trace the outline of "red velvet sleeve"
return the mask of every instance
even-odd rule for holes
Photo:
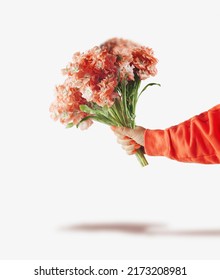
[[[147,129],[145,132],[145,153],[152,156],[165,156],[172,159],[183,162],[191,162],[207,164],[211,164],[220,163],[220,104],[211,109],[184,122],[164,130],[151,130]]]

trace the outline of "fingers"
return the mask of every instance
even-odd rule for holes
[[[111,128],[116,136],[117,137],[127,136],[128,137],[136,141],[136,143],[140,144],[140,145],[144,146],[144,138],[145,128],[141,127],[142,126],[137,126],[133,129],[124,127],[118,127],[112,126]]]
[[[120,135],[119,133],[117,136],[116,134],[117,138],[117,143],[121,145],[129,145],[131,141],[131,139],[129,137]]]
[[[135,154],[140,147],[140,145],[136,146],[132,145],[128,146],[122,146],[123,150],[124,149],[128,155],[132,155]]]
[[[142,146],[138,144],[135,141],[130,138],[126,136],[121,136],[120,134],[117,138],[117,142],[121,145],[122,149],[124,149],[128,155],[132,155],[132,154],[136,153],[136,151]]]
[[[128,155],[132,155],[133,154],[142,146],[143,140],[143,134],[144,128],[140,127],[138,127],[134,129],[132,129],[124,127],[118,127],[112,126],[111,128],[116,136],[117,138],[117,142],[121,145],[122,149],[124,149]],[[141,130],[141,131],[138,130],[142,129]]]

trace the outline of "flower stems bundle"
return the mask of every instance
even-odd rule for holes
[[[124,39],[113,38],[103,44],[84,53],[78,52],[74,54],[71,62],[62,71],[67,77],[63,84],[56,87],[56,96],[55,100],[50,107],[51,117],[55,120],[59,120],[69,128],[75,125],[82,129],[86,129],[92,125],[93,121],[97,121],[112,126],[119,126],[135,128],[136,106],[139,98],[143,91],[150,86],[159,84],[154,83],[150,83],[145,86],[141,92],[139,92],[141,81],[157,74],[156,66],[157,60],[153,55],[152,49],[140,45]],[[135,154],[143,167],[148,164],[141,147]]]

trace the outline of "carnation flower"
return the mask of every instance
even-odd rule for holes
[[[144,47],[138,44],[128,40],[114,38],[109,40],[102,44],[102,48],[106,48],[109,52],[117,56],[117,63],[120,68],[120,74],[121,79],[127,78],[129,80],[134,80],[134,73],[136,73],[142,81],[143,80],[148,78],[151,76],[155,76],[157,72],[156,65],[158,61],[153,55],[153,50],[147,47]],[[126,74],[127,71],[127,76]]]
[[[132,52],[133,60],[133,64],[137,70],[137,74],[138,74],[141,80],[145,79],[151,76],[155,76],[157,72],[156,66],[157,62],[157,60],[153,55],[153,50],[149,48],[143,47],[139,47],[141,48],[134,48]]]
[[[81,111],[80,109],[80,105],[85,104],[87,103],[85,99],[82,96],[81,92],[78,91],[78,89],[65,87],[64,85],[58,85],[60,86],[56,86],[56,92],[55,101],[51,104],[50,108],[51,116],[54,120],[60,120],[61,123],[66,124],[73,122],[73,124],[78,124],[81,120],[87,116],[87,114],[86,113]]]
[[[140,81],[156,75],[157,71],[156,66],[157,60],[154,56],[152,49],[140,45],[129,40],[118,38],[113,38],[100,45],[93,48],[83,53],[77,52],[73,55],[72,59],[62,71],[63,74],[66,78],[63,84],[56,87],[56,92],[55,99],[50,107],[51,116],[54,120],[58,120],[69,127],[75,125],[83,130],[91,126],[94,120],[101,122],[108,125],[121,126],[135,128],[136,106],[140,94],[150,85],[155,85],[155,83],[148,84],[139,94]],[[136,154],[137,158],[144,167],[147,163],[143,151],[139,149]]]
[[[89,128],[93,123],[94,122],[90,119],[86,119],[88,120],[84,120],[84,121],[80,123],[78,127],[82,130],[85,130]]]
[[[108,40],[101,45],[102,48],[107,48],[108,52],[113,54],[117,54],[117,52],[121,50],[121,51],[126,50],[132,49],[136,47],[140,47],[140,45],[130,40],[128,40],[120,38],[113,38]]]

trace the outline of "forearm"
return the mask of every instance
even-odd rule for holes
[[[218,105],[208,111],[203,113],[177,125],[164,130],[151,130],[147,129],[144,136],[145,140],[145,145],[144,145],[146,154],[154,156],[165,156],[183,162],[192,162],[208,164],[215,163],[220,163],[220,105]]]

